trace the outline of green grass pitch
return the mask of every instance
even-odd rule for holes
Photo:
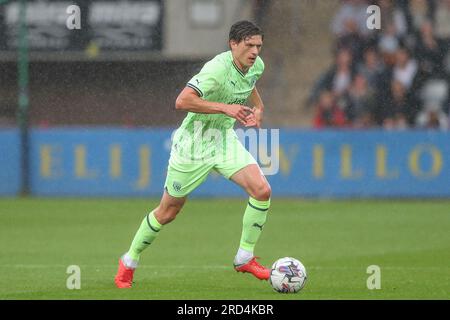
[[[140,267],[135,274],[135,284],[131,290],[116,290],[113,281],[119,256],[126,251],[139,224],[146,213],[157,204],[157,200],[131,199],[0,199],[0,299],[278,299],[450,299],[450,201],[382,201],[362,200],[321,201],[315,200],[279,199],[274,197],[268,219],[255,253],[263,264],[270,265],[279,257],[292,256],[302,261],[308,271],[308,282],[299,294],[279,294],[273,291],[268,283],[234,271],[232,261],[239,242],[242,215],[246,205],[246,199],[190,199],[177,219],[162,230],[158,238],[143,254]],[[381,290],[368,290],[366,283],[369,275],[366,268],[371,265],[379,265],[381,272]],[[69,265],[78,265],[81,270],[81,290],[69,290],[66,286]]]

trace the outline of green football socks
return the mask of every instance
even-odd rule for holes
[[[243,226],[241,238],[239,247],[247,251],[252,252],[259,238],[261,233],[267,217],[267,213],[270,206],[270,199],[265,201],[261,201],[254,199],[250,197],[243,219]]]
[[[135,235],[129,250],[126,255],[135,261],[139,261],[140,255],[144,249],[150,245],[154,240],[157,236],[162,227],[162,226],[156,219],[154,215],[154,210],[143,219],[143,220],[138,230]]]

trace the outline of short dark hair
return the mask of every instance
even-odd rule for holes
[[[242,20],[235,23],[231,26],[229,34],[229,41],[233,40],[239,43],[240,42],[245,39],[252,36],[259,35],[264,39],[264,34],[261,28],[252,22],[246,20]]]

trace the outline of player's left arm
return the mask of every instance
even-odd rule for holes
[[[263,117],[264,105],[260,95],[256,87],[257,86],[255,86],[249,98],[249,105],[253,108],[254,112],[248,115],[246,120],[247,120],[246,128],[247,127],[255,126],[258,128],[262,127],[261,126]]]

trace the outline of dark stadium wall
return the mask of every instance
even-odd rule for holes
[[[174,106],[175,100],[179,92],[192,75],[201,68],[203,61],[193,61],[125,62],[35,62],[30,64],[30,109],[31,125],[40,127],[68,125],[129,126],[151,126],[164,127],[178,125],[185,113],[175,112]],[[15,110],[17,106],[17,86],[16,63],[9,62],[1,64],[0,80],[1,84],[0,91],[0,106],[3,122],[14,124]]]

